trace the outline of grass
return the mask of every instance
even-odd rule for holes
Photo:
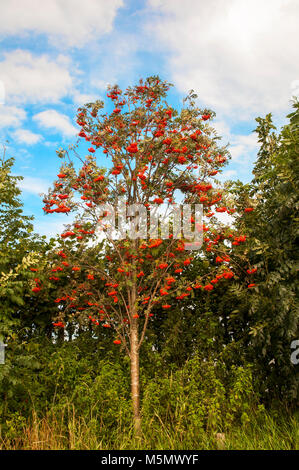
[[[286,450],[299,449],[299,423],[296,417],[286,415],[279,417],[269,413],[265,413],[262,419],[253,418],[248,424],[233,427],[220,434],[214,431],[180,429],[176,426],[171,427],[167,426],[156,416],[143,424],[143,438],[139,440],[134,439],[132,428],[125,426],[120,422],[115,428],[109,431],[103,427],[99,416],[88,419],[76,416],[75,409],[64,409],[59,414],[49,413],[40,419],[34,412],[31,419],[16,427],[12,426],[5,434],[0,433],[0,450],[7,450],[30,450],[67,450],[109,450],[116,449],[123,450],[127,449],[162,450],[212,450],[217,449],[240,450]]]

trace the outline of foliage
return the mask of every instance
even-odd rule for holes
[[[50,343],[37,347],[40,363],[24,369],[23,380],[23,392],[16,386],[6,404],[6,410],[2,418],[0,438],[0,448],[45,449],[206,449],[226,448],[231,449],[295,449],[298,445],[298,420],[280,409],[269,414],[261,404],[253,388],[251,368],[234,368],[232,375],[220,365],[216,366],[211,363],[204,363],[196,356],[182,367],[171,372],[161,369],[154,378],[144,368],[142,375],[144,393],[142,402],[143,430],[142,440],[135,441],[132,428],[127,367],[121,356],[101,358],[102,350],[95,354],[95,345],[91,348],[86,336],[84,349],[83,342],[53,347]],[[219,441],[219,434],[225,438]]]
[[[236,292],[239,312],[243,311],[247,324],[246,332],[250,335],[246,338],[248,349],[247,359],[253,362],[257,365],[263,392],[271,399],[278,395],[295,402],[298,395],[299,376],[295,366],[290,362],[291,342],[299,337],[298,320],[298,254],[298,203],[299,109],[299,103],[295,102],[293,112],[288,115],[289,121],[282,129],[280,134],[275,134],[270,113],[263,119],[257,118],[258,126],[256,130],[261,145],[253,172],[254,176],[252,184],[245,186],[239,183],[235,190],[238,196],[240,205],[244,204],[244,199],[252,198],[256,210],[240,223],[248,235],[249,240],[248,249],[249,266],[257,266],[256,281],[257,285],[247,296],[242,292]]]
[[[228,183],[220,191],[217,181],[208,172],[219,171],[225,162],[217,160],[220,151],[211,126],[212,112],[197,109],[191,92],[183,110],[177,112],[165,103],[167,83],[158,84],[155,76],[147,85],[141,84],[121,96],[117,87],[109,91],[117,111],[99,117],[100,102],[87,105],[79,111],[80,134],[98,152],[101,145],[106,159],[106,168],[99,167],[91,150],[79,169],[70,161],[68,151],[58,151],[64,162],[53,189],[44,199],[46,212],[77,208],[75,194],[83,197],[75,225],[67,228],[59,239],[48,242],[33,233],[32,218],[24,215],[18,185],[20,178],[12,175],[13,159],[2,158],[0,169],[0,214],[2,229],[0,240],[0,298],[1,302],[0,337],[7,343],[5,364],[0,365],[1,448],[106,448],[199,449],[204,448],[263,449],[298,448],[298,366],[290,362],[291,342],[299,337],[297,300],[298,181],[299,105],[295,102],[287,124],[277,134],[270,115],[256,120],[260,145],[252,183]],[[204,212],[209,221],[202,250],[190,256],[173,245],[176,256],[167,258],[172,240],[141,241],[144,247],[125,241],[114,244],[95,243],[96,210],[101,201],[112,201],[126,188],[131,195],[135,176],[135,190],[150,201],[156,197],[164,200],[173,196],[161,185],[164,179],[177,188],[189,202],[206,196]],[[131,419],[129,375],[133,349],[127,348],[128,355],[122,354],[131,341],[132,325],[137,325],[138,340],[145,339],[140,354],[142,440],[135,439]],[[182,183],[193,183],[193,174],[186,166],[199,164],[202,182],[213,186],[193,193]],[[234,227],[223,227],[210,212],[211,205],[234,216]],[[185,142],[193,156],[183,169],[176,161]],[[156,162],[156,172],[149,177],[146,167]],[[166,151],[172,166],[162,163]],[[112,174],[122,159],[124,164],[117,174]],[[120,103],[130,99],[130,110]],[[196,139],[190,137],[194,129],[198,130]],[[230,273],[228,283],[224,273]],[[226,148],[220,154],[227,156]]]
[[[23,313],[27,311],[26,298],[29,293],[28,284],[35,275],[29,269],[39,261],[46,249],[47,244],[44,240],[33,233],[33,227],[32,223],[33,217],[24,215],[20,198],[21,191],[18,186],[18,182],[23,178],[11,174],[12,168],[14,161],[12,158],[6,158],[6,152],[4,148],[3,156],[0,161],[0,217],[1,223],[0,246],[0,296],[2,307],[0,315],[0,338],[7,337],[11,334],[16,325],[20,328],[22,324],[21,319]]]

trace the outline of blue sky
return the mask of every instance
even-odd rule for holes
[[[141,77],[156,74],[175,84],[168,99],[173,106],[180,107],[186,92],[192,88],[199,94],[199,105],[209,107],[217,113],[214,126],[223,137],[223,143],[229,143],[232,159],[221,178],[237,178],[249,182],[258,146],[254,135],[255,118],[272,111],[276,125],[281,126],[289,110],[292,95],[299,95],[298,45],[297,37],[299,5],[298,0],[194,0],[49,0],[11,0],[1,4],[0,47],[0,142],[9,141],[7,154],[16,158],[14,173],[25,177],[21,184],[25,213],[35,215],[35,228],[39,233],[49,235],[61,230],[66,219],[64,215],[43,216],[40,194],[46,191],[56,177],[60,162],[55,153],[56,149],[74,142],[78,131],[75,121],[76,107],[95,99],[104,99],[107,82],[125,87],[134,83]]]

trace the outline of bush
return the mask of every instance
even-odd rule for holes
[[[258,407],[258,401],[253,389],[251,368],[233,367],[229,372],[221,366],[210,362],[203,362],[196,356],[187,362],[183,367],[175,372],[165,376],[157,376],[146,385],[143,401],[142,413],[145,420],[151,423],[155,422],[173,426],[178,430],[187,430],[191,433],[199,433],[205,431],[222,432],[228,429],[232,424],[249,422],[251,413],[262,413],[263,407]]]

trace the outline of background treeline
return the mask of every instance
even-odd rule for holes
[[[250,203],[256,210],[237,221],[241,233],[247,234],[247,260],[258,269],[255,276],[256,288],[247,290],[245,279],[248,261],[240,262],[232,283],[220,285],[209,294],[198,289],[183,303],[167,311],[156,310],[141,353],[142,406],[144,441],[132,442],[129,364],[121,350],[113,344],[111,331],[101,327],[91,328],[69,322],[64,331],[53,330],[52,319],[55,314],[55,289],[48,284],[38,296],[32,294],[32,281],[36,275],[29,266],[46,263],[51,257],[57,242],[53,239],[49,242],[33,232],[32,219],[23,214],[18,185],[19,177],[12,176],[13,159],[3,157],[0,169],[0,336],[7,343],[5,364],[0,366],[0,382],[1,448],[146,448],[295,448],[299,440],[297,405],[298,401],[299,366],[291,363],[291,342],[299,338],[296,300],[297,278],[299,124],[299,103],[294,103],[288,122],[278,134],[274,128],[270,115],[256,120],[260,146],[253,172],[254,178],[250,184],[228,183],[227,187],[238,206],[245,207]],[[205,273],[213,258],[206,257],[193,261],[189,274],[191,280],[199,273]]]

